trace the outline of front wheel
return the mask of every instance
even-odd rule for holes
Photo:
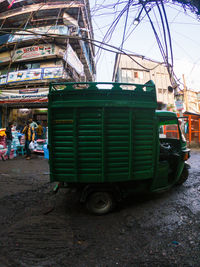
[[[108,213],[113,210],[113,209],[115,205],[115,201],[112,194],[109,192],[94,192],[90,194],[86,201],[86,206],[89,212],[99,215],[107,214]]]
[[[180,177],[176,184],[176,185],[180,185],[184,183],[188,178],[189,174],[188,168],[186,167],[185,166]]]

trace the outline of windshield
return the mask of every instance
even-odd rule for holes
[[[174,139],[180,140],[180,135],[181,133],[181,138],[184,142],[185,140],[185,138],[181,130],[181,127],[179,127],[178,120],[162,120],[164,121],[160,121],[159,134],[159,138]]]

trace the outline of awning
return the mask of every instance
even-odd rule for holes
[[[9,103],[0,104],[0,107],[4,107],[16,109],[23,108],[30,108],[28,109],[32,108],[34,109],[37,108],[48,108],[48,102],[29,102],[25,103],[21,102],[16,103],[18,102],[14,103],[11,103],[7,104]]]

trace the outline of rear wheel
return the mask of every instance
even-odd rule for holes
[[[89,211],[90,212],[95,214],[100,215],[106,214],[113,210],[115,203],[112,193],[108,192],[92,192],[88,197],[86,201],[86,206]]]

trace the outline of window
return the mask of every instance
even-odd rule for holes
[[[166,95],[167,95],[167,89],[163,89],[163,94]]]
[[[134,72],[134,78],[139,78],[139,73],[138,72]]]
[[[126,75],[126,70],[122,69],[121,74],[122,78],[122,82],[126,83],[127,82]]]
[[[30,64],[25,63],[21,63],[18,68],[18,70],[23,70],[30,69]]]
[[[20,63],[18,67],[18,70],[20,70],[33,69],[40,68],[40,62],[31,62],[27,63],[23,62],[24,63]]]
[[[7,74],[7,70],[8,72],[7,68],[5,69],[0,70],[0,74],[3,75]]]
[[[122,69],[122,83],[128,83],[130,78],[131,78],[131,74],[130,70],[124,69]]]
[[[170,121],[161,121],[160,124],[159,133],[159,137],[163,139],[163,138],[170,139],[180,139],[179,130],[178,122],[174,120]]]
[[[139,78],[142,79],[144,78],[143,73],[141,70],[139,73]]]
[[[127,78],[130,79],[132,78],[132,74],[131,70],[127,70],[126,75],[127,73]]]
[[[32,69],[39,68],[40,68],[40,63],[39,62],[37,63],[32,63],[31,66]]]
[[[56,60],[55,65],[58,66],[63,66],[63,64],[62,60]]]

